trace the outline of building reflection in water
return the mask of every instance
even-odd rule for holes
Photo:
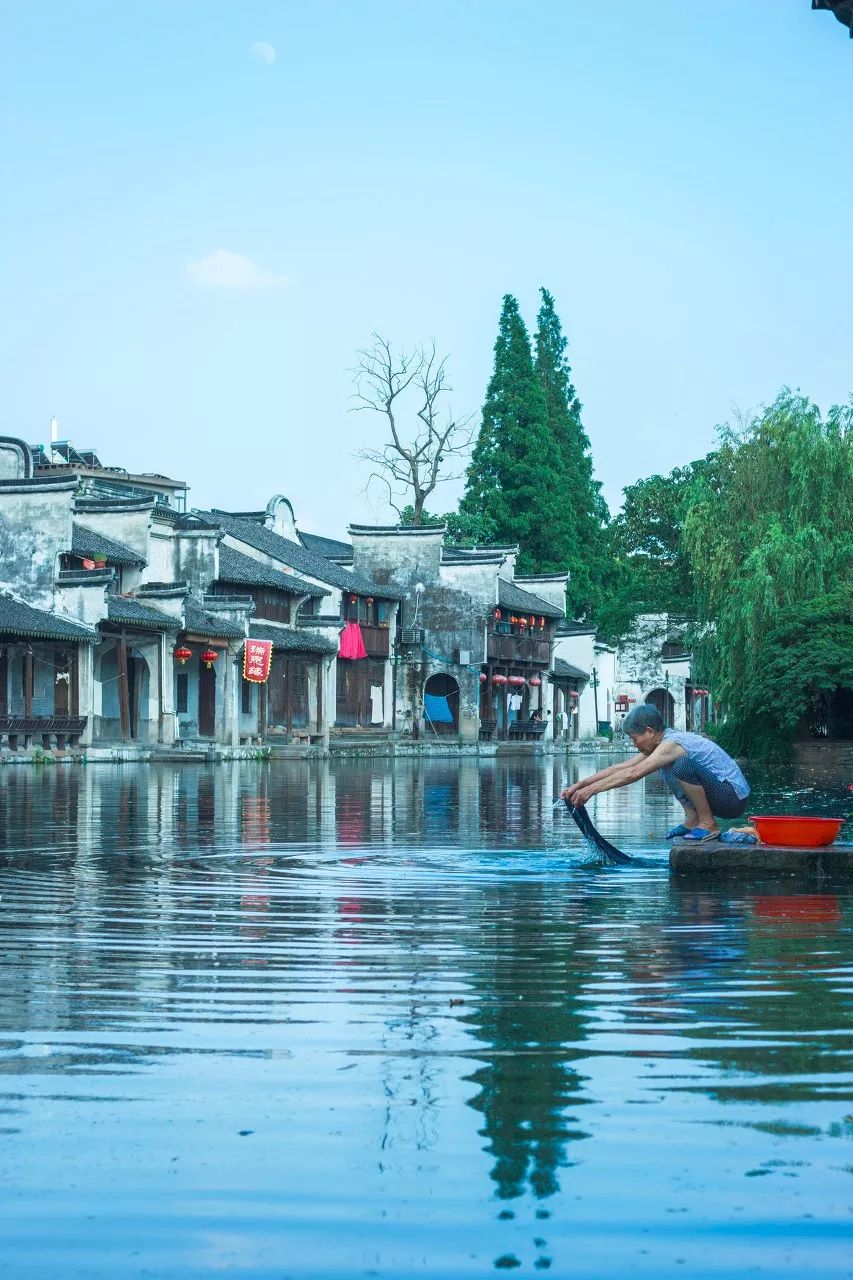
[[[839,959],[843,906],[833,894],[729,894],[671,886],[665,877],[542,875],[544,865],[570,839],[551,812],[568,763],[438,758],[400,766],[389,760],[220,766],[8,768],[0,771],[0,868],[31,873],[20,881],[23,906],[0,914],[0,934],[7,963],[0,967],[2,1026],[115,1032],[111,1063],[137,1066],[156,1052],[120,1042],[118,1032],[236,1019],[263,1025],[322,1018],[323,1000],[344,1003],[340,1051],[375,1054],[384,1119],[378,1141],[380,1162],[397,1149],[428,1150],[436,1141],[436,1114],[450,1071],[463,1081],[495,1196],[503,1203],[528,1195],[541,1202],[561,1190],[561,1173],[583,1156],[596,1094],[596,1053],[666,1055],[676,1028],[681,1058],[703,1063],[707,1076],[690,1084],[718,1102],[743,1099],[745,1077],[768,1098],[790,1096],[793,1077],[803,1097],[841,1069],[837,1029],[845,1024],[844,990],[829,978]],[[599,818],[616,841],[639,827],[664,831],[672,801],[652,783],[626,796],[603,796]],[[102,1060],[80,1045],[55,1068]],[[31,1069],[12,1057],[0,1067],[7,1074]],[[701,1046],[691,1050],[695,1027],[701,1027]],[[755,1000],[756,981],[768,999]]]

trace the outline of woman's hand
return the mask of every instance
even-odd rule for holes
[[[597,784],[586,785],[578,784],[573,790],[573,797],[572,802],[577,808],[585,805],[590,798],[599,792],[600,788]]]
[[[569,803],[576,806],[583,803],[595,789],[591,784],[591,778],[586,778],[578,781],[566,788],[561,793],[561,797]],[[577,798],[582,794],[584,795],[584,799]]]

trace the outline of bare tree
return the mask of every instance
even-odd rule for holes
[[[372,346],[357,352],[358,362],[354,372],[356,386],[354,411],[367,410],[385,415],[390,438],[380,448],[361,448],[355,455],[373,466],[366,488],[375,480],[386,486],[389,504],[401,517],[404,505],[413,507],[412,523],[418,527],[424,523],[424,504],[439,484],[458,478],[464,471],[463,459],[475,436],[470,417],[456,419],[443,400],[451,390],[446,374],[447,357],[438,357],[434,342],[428,348],[420,347],[412,352],[394,352],[389,341],[374,332]],[[411,419],[407,427],[400,426],[403,413]]]

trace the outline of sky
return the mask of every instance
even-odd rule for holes
[[[55,413],[60,435],[129,470],[163,472],[190,483],[190,505],[250,509],[283,492],[304,529],[342,537],[349,522],[382,522],[391,514],[353,451],[383,442],[382,421],[351,412],[355,355],[375,330],[403,348],[433,341],[447,355],[454,412],[480,415],[503,294],[515,294],[532,332],[541,285],[556,297],[599,480],[613,510],[625,485],[700,457],[714,446],[716,424],[771,400],[783,385],[798,387],[825,408],[853,392],[853,42],[830,14],[811,12],[809,0],[646,0],[151,0],[131,4],[105,0],[0,0],[0,297],[0,432],[44,442]],[[432,510],[452,509],[459,484],[437,491]]]

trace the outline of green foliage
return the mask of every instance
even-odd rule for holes
[[[566,354],[567,342],[555,309],[553,296],[543,287],[535,337],[535,370],[544,394],[548,425],[559,471],[559,500],[554,509],[549,532],[554,548],[554,559],[569,570],[568,603],[570,616],[583,617],[599,610],[603,604],[603,586],[608,573],[608,541],[605,529],[609,514],[601,493],[601,486],[594,478],[590,443],[581,422],[582,407],[572,382],[570,366]]]
[[[742,429],[724,428],[713,470],[699,477],[691,493],[684,531],[685,545],[692,563],[700,618],[709,628],[697,651],[701,670],[727,712],[729,741],[745,753],[766,754],[772,741],[788,741],[816,692],[825,693],[848,680],[849,668],[844,665],[839,646],[850,645],[850,620],[842,621],[853,578],[853,412],[850,407],[832,407],[824,421],[817,407],[802,396],[785,390],[761,416]]]
[[[473,452],[459,513],[468,519],[486,513],[494,523],[494,536],[498,542],[520,545],[518,568],[521,573],[557,571],[564,566],[564,550],[553,531],[559,527],[562,498],[559,464],[549,425],[545,394],[533,366],[529,337],[515,298],[505,295],[494,352],[494,366],[483,409],[481,428]]]
[[[400,512],[399,527],[406,527],[418,526],[423,527],[436,527],[444,524],[446,517],[439,515],[434,515],[423,509],[420,513],[420,519],[416,520],[415,508],[413,504],[407,504]]]

